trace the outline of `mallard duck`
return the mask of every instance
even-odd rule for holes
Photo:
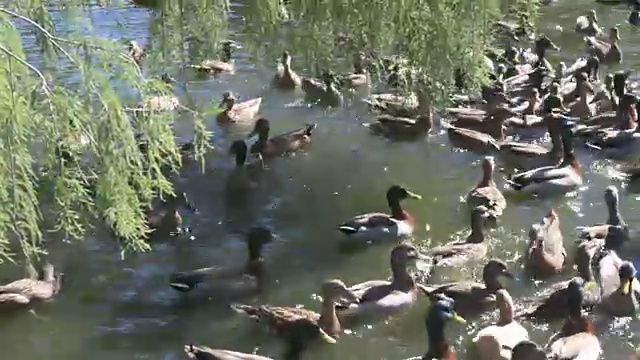
[[[441,293],[455,300],[455,307],[457,312],[464,316],[473,315],[477,315],[494,307],[495,303],[495,292],[503,288],[499,278],[502,276],[510,278],[514,277],[504,262],[496,259],[492,259],[484,266],[482,274],[482,283],[470,281],[464,281],[438,285],[426,285],[421,288],[432,299],[434,294]]]
[[[337,312],[341,319],[348,317],[367,315],[382,316],[386,316],[393,315],[413,305],[417,299],[418,295],[418,287],[412,276],[408,273],[408,266],[418,260],[426,258],[413,246],[407,243],[398,245],[391,251],[390,258],[390,264],[392,276],[390,281],[386,280],[376,280],[368,281],[349,287],[349,290],[356,295],[357,301],[344,305],[337,306]]]
[[[504,135],[503,130],[503,126],[506,119],[519,115],[518,113],[504,105],[499,105],[490,113],[485,116],[480,116],[468,114],[462,114],[455,116],[455,120],[450,124],[459,128],[463,128],[478,131],[490,135],[496,139],[502,139]]]
[[[132,40],[128,42],[128,55],[133,59],[135,63],[139,66],[146,55],[146,49],[140,45],[134,40]]]
[[[496,300],[499,311],[499,319],[496,324],[484,328],[480,330],[473,340],[472,339],[477,360],[508,360],[512,359],[511,354],[512,349],[520,342],[529,339],[528,331],[519,323],[514,318],[514,304],[512,298],[506,289],[501,289],[496,292]]]
[[[291,56],[288,51],[284,51],[281,58],[281,61],[277,68],[275,76],[273,81],[275,86],[283,90],[293,90],[300,87],[302,82],[300,76],[291,69]]]
[[[593,326],[589,320],[582,312],[584,296],[583,291],[585,283],[582,278],[578,277],[571,280],[567,289],[568,293],[565,299],[569,310],[562,327],[559,333],[553,335],[548,343],[549,354],[551,359],[598,359],[601,352],[601,348]]]
[[[540,196],[544,195],[563,194],[574,191],[583,184],[581,165],[575,156],[573,149],[573,135],[571,129],[572,124],[563,124],[562,133],[564,158],[562,163],[557,166],[542,167],[513,175],[507,182],[511,185],[514,190],[523,193],[535,194]]]
[[[181,292],[188,292],[193,290],[205,281],[214,280],[225,280],[242,278],[248,276],[254,279],[258,289],[262,289],[264,282],[264,261],[262,257],[262,251],[264,246],[273,240],[273,236],[270,230],[262,227],[253,227],[248,233],[246,238],[248,258],[244,264],[225,268],[218,266],[214,266],[175,274],[171,276],[170,285],[172,288]]]
[[[445,326],[450,320],[460,324],[465,324],[466,320],[459,315],[454,310],[455,300],[440,294],[428,307],[425,318],[425,325],[428,336],[428,349],[425,355],[421,357],[413,357],[407,360],[433,359],[440,360],[455,360],[456,356],[448,343],[445,336]]]
[[[618,240],[621,244],[629,240],[628,226],[621,215],[619,207],[619,191],[615,186],[611,185],[606,188],[604,194],[604,198],[608,214],[607,221],[603,224],[597,224],[590,226],[583,226],[577,227],[579,234],[579,238],[585,240],[590,241],[595,240],[602,241],[613,233],[610,234],[610,229],[617,226],[621,231],[615,231],[615,235],[622,235],[623,237]],[[613,242],[613,239],[608,240]]]
[[[558,113],[553,113],[545,116],[543,122],[546,126],[551,140],[551,149],[540,145],[523,142],[505,141],[498,142],[500,158],[505,162],[523,171],[548,166],[556,166],[563,160],[563,150],[561,134],[561,119],[566,117]]]
[[[194,65],[189,65],[189,67],[203,73],[213,74],[224,73],[233,73],[235,70],[235,64],[232,58],[232,48],[241,48],[238,44],[233,41],[229,40],[222,43],[222,52],[221,56],[219,60],[203,60],[200,64]]]
[[[235,167],[234,171],[230,173],[227,182],[225,195],[235,197],[257,186],[253,178],[258,175],[258,171],[263,169],[259,166],[255,166],[260,164],[256,162],[247,164],[246,161],[247,160],[248,148],[245,142],[241,140],[236,140],[231,145],[229,149],[229,155],[234,156]]]
[[[630,261],[626,261],[621,264],[618,270],[620,285],[617,290],[602,298],[599,308],[614,316],[623,317],[631,317],[635,316],[640,308],[640,284],[636,278],[637,272],[634,265]]]
[[[282,337],[286,340],[286,350],[283,359],[290,360],[300,360],[302,353],[313,340],[320,338],[326,343],[331,344],[336,343],[336,340],[324,333],[321,328],[317,326],[315,322],[304,319],[300,319],[291,322],[286,328]],[[253,354],[244,353],[222,349],[214,349],[204,346],[191,345],[185,345],[184,351],[190,359],[199,360],[273,360],[270,358]]]
[[[609,31],[608,41],[600,40],[593,37],[584,37],[589,50],[593,55],[597,56],[602,64],[618,64],[622,63],[622,51],[619,44],[620,40],[619,30],[618,27],[611,27]]]
[[[421,115],[414,119],[402,117],[398,117],[389,115],[381,115],[375,118],[375,121],[371,123],[365,123],[364,126],[370,129],[371,132],[376,135],[380,135],[392,140],[400,140],[411,141],[425,136],[432,129],[432,116],[429,114],[425,115]]]
[[[593,90],[592,86],[588,82],[584,73],[581,73],[575,76],[578,78],[580,77],[584,79],[578,82],[579,85],[576,85],[576,90],[578,94],[578,100],[569,106],[569,113],[573,116],[578,118],[582,120],[587,120],[591,118],[595,113],[595,106],[591,102]]]
[[[485,217],[494,220],[503,214],[503,212],[507,205],[506,199],[497,187],[494,181],[493,176],[495,169],[495,159],[491,156],[486,156],[483,160],[482,164],[483,176],[480,182],[468,193],[466,200],[469,209],[475,209],[479,206],[483,206],[487,211]]]
[[[178,210],[178,207],[184,206],[192,211],[196,211],[187,198],[186,193],[182,192],[174,195],[169,195],[167,199],[163,199],[158,205],[146,211],[147,219],[147,225],[151,231],[152,234],[179,234],[190,230],[187,228],[182,228],[182,217]]]
[[[493,136],[479,131],[457,127],[445,121],[441,120],[441,127],[447,130],[448,139],[452,144],[454,146],[466,150],[473,151],[479,153],[485,153],[495,151],[499,151],[500,147],[497,140]]]
[[[355,88],[364,87],[369,85],[369,78],[367,73],[363,66],[364,54],[362,53],[356,53],[353,57],[353,63],[354,69],[353,73],[342,75],[339,79],[340,84],[344,87],[349,88]]]
[[[368,104],[371,108],[393,116],[405,117],[409,117],[409,118],[420,115],[419,96],[417,93],[412,92],[407,94],[402,95],[390,93],[376,94],[372,94],[362,101]]]
[[[387,191],[386,196],[388,205],[390,209],[390,214],[378,213],[370,213],[359,215],[341,224],[338,229],[350,238],[360,241],[366,241],[371,242],[396,239],[412,234],[415,226],[415,218],[408,212],[401,207],[401,201],[408,198],[421,200],[421,196],[414,193],[407,189],[397,185],[393,185]]]
[[[528,61],[532,64],[533,69],[539,68],[543,68],[549,71],[553,71],[553,68],[550,64],[546,58],[547,50],[553,50],[558,51],[561,49],[545,35],[541,35],[536,41],[534,45],[534,53]]]
[[[311,142],[312,131],[316,128],[316,124],[309,124],[304,127],[282,134],[273,137],[269,137],[270,127],[270,123],[266,118],[261,118],[256,121],[253,131],[249,134],[248,139],[257,135],[258,139],[250,148],[252,154],[258,154],[260,158],[267,158],[280,156],[287,153],[292,153],[303,148]]]
[[[477,206],[471,213],[471,232],[464,242],[453,242],[440,246],[431,249],[429,253],[433,256],[433,266],[460,267],[470,261],[477,261],[484,258],[487,254],[488,248],[487,244],[484,240],[483,228],[485,219],[489,212],[484,206]]]
[[[567,255],[563,243],[563,237],[560,228],[560,222],[558,216],[553,209],[540,222],[532,225],[529,231],[529,242],[528,249],[525,260],[527,271],[536,278],[545,278],[559,273],[565,265]]]
[[[322,75],[322,81],[311,78],[303,78],[301,86],[303,91],[305,92],[305,101],[316,103],[326,106],[331,106],[335,107],[340,105],[342,103],[343,99],[342,95],[336,86],[336,80],[335,75],[331,72],[325,71]]]
[[[56,296],[61,288],[61,284],[62,274],[55,274],[54,266],[48,263],[43,266],[42,276],[39,280],[39,275],[30,262],[27,262],[27,277],[22,279],[17,280],[0,287],[0,308],[12,308],[30,304],[35,301],[44,301],[49,300]]]
[[[237,103],[234,95],[230,92],[225,92],[223,95],[223,99],[220,105],[223,111],[218,114],[216,118],[219,123],[253,123],[259,112],[262,99],[261,97]]]
[[[602,34],[602,30],[598,24],[597,15],[595,10],[590,10],[584,15],[578,17],[576,21],[575,31],[583,35],[588,36],[592,36],[597,37]]]
[[[336,339],[341,334],[341,328],[340,323],[336,314],[336,303],[341,300],[349,302],[357,301],[358,297],[349,289],[345,285],[341,280],[334,279],[325,281],[322,286],[322,295],[323,301],[320,313],[302,308],[294,307],[278,307],[266,305],[255,306],[240,304],[232,304],[231,309],[240,314],[245,315],[256,321],[264,323],[279,336],[285,335],[291,330],[288,328],[298,320],[304,319],[310,322],[315,323],[319,330],[318,333],[324,338],[331,338]]]

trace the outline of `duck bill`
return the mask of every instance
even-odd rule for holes
[[[247,140],[248,139],[254,138],[258,134],[256,130],[254,130],[247,136]]]
[[[320,333],[319,334],[320,337],[322,341],[328,344],[335,344],[337,341],[332,337],[326,333],[323,329],[319,328]]]
[[[625,295],[629,294],[630,292],[631,285],[631,281],[629,280],[625,280],[622,287],[622,294]]]
[[[555,44],[556,43],[551,42],[550,45],[550,49],[556,51],[560,51],[560,47]]]
[[[451,319],[455,322],[461,324],[466,324],[466,320],[458,314],[454,312]]]
[[[421,195],[419,195],[410,191],[407,191],[408,197],[413,199],[420,200],[422,199]]]
[[[597,283],[594,281],[589,281],[585,283],[583,287],[585,290],[590,291],[592,289],[597,287]]]
[[[504,271],[503,271],[502,275],[507,278],[511,279],[515,279],[515,277],[513,273],[507,270],[506,270]]]

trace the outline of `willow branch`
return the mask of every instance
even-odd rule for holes
[[[42,72],[25,60],[24,60],[19,57],[14,53],[2,45],[0,43],[0,50],[21,64],[29,69],[37,75],[41,79],[43,91],[48,95],[50,95],[50,89],[48,85],[45,77]]]

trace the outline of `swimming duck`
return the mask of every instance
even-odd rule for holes
[[[564,194],[576,190],[583,183],[581,166],[575,155],[573,148],[573,135],[571,129],[572,123],[565,123],[562,130],[562,134],[564,158],[562,163],[557,166],[549,166],[531,170],[513,175],[507,182],[518,192],[541,195]]]
[[[602,112],[615,111],[617,104],[617,98],[613,90],[613,74],[606,74],[603,84],[602,88],[597,92],[591,100],[589,104],[596,104],[597,106],[598,112]]]
[[[420,200],[421,196],[414,193],[407,189],[397,185],[393,185],[388,190],[386,194],[387,202],[391,212],[390,214],[378,213],[371,213],[359,215],[343,223],[339,226],[339,230],[346,235],[355,240],[372,242],[396,239],[412,234],[415,226],[415,218],[408,212],[401,207],[401,201],[409,198]]]
[[[570,111],[564,107],[565,98],[559,94],[559,87],[557,83],[551,83],[549,86],[549,93],[544,97],[542,105],[542,111],[543,115],[552,114],[553,110],[557,109],[564,113]],[[570,96],[569,98],[572,100]]]
[[[529,339],[528,331],[519,323],[514,318],[514,304],[512,298],[506,289],[501,289],[496,292],[496,300],[499,311],[499,319],[496,324],[481,329],[472,341],[473,341],[474,348],[477,360],[512,360],[511,351],[520,342]]]
[[[257,135],[258,139],[250,148],[252,154],[257,154],[260,159],[280,156],[286,153],[292,153],[303,148],[311,142],[312,131],[316,128],[316,124],[309,124],[304,127],[282,134],[269,138],[270,124],[266,118],[261,118],[256,121],[253,131],[249,134],[248,139]]]
[[[226,73],[233,73],[235,70],[235,64],[232,58],[232,48],[241,48],[238,44],[233,41],[228,40],[222,43],[222,54],[219,60],[203,60],[200,64],[196,65],[189,65],[189,67],[203,73],[213,74]]]
[[[248,258],[244,264],[225,268],[218,266],[214,266],[175,274],[171,276],[170,285],[172,288],[181,292],[188,292],[193,290],[206,281],[211,281],[237,279],[243,278],[247,276],[253,278],[256,286],[259,290],[263,288],[264,282],[264,261],[262,257],[262,251],[264,246],[273,240],[273,236],[270,230],[262,227],[253,227],[248,233],[246,238]]]
[[[640,284],[636,278],[637,272],[634,265],[628,261],[623,262],[618,270],[620,285],[616,291],[602,298],[600,305],[601,309],[614,316],[623,317],[631,317],[635,316],[640,308]]]
[[[276,73],[274,77],[274,85],[278,88],[285,90],[293,90],[297,88],[301,87],[302,82],[300,76],[291,69],[291,56],[288,51],[284,51],[281,58],[281,61],[277,68]]]
[[[602,30],[598,24],[597,15],[595,10],[591,10],[585,15],[579,16],[576,21],[575,31],[583,35],[588,36],[598,37],[602,34]]]
[[[386,93],[378,94],[372,94],[362,101],[368,104],[371,108],[389,115],[403,117],[412,117],[421,115],[420,110],[420,102],[418,93],[412,92],[405,94]]]
[[[445,333],[445,326],[450,320],[460,324],[465,324],[466,320],[456,313],[454,309],[455,300],[441,295],[437,299],[430,304],[427,310],[425,318],[425,325],[428,336],[428,349],[425,355],[421,357],[414,357],[406,360],[430,359],[443,360],[455,360],[456,356],[446,340]]]
[[[503,195],[497,187],[493,179],[493,175],[495,170],[495,159],[491,156],[486,156],[483,160],[482,164],[483,176],[480,182],[468,193],[466,200],[469,209],[475,209],[479,206],[483,206],[487,211],[484,217],[494,220],[503,214],[503,212],[507,205],[506,200]]]
[[[459,267],[470,261],[477,261],[484,258],[487,254],[488,248],[487,244],[484,240],[483,228],[485,219],[489,212],[484,206],[477,206],[471,213],[471,232],[464,242],[452,242],[445,245],[432,248],[429,252],[433,259],[434,266]]]
[[[335,85],[337,81],[334,74],[331,72],[325,71],[322,75],[322,81],[311,78],[303,78],[301,86],[303,91],[305,92],[305,100],[309,102],[318,103],[324,106],[331,106],[335,107],[340,105],[343,99],[342,95]]]
[[[579,232],[579,238],[587,241],[595,240],[602,241],[610,235],[610,229],[613,227],[617,227],[621,228],[622,232],[618,231],[614,232],[624,236],[619,240],[621,244],[629,239],[628,226],[622,218],[619,207],[619,192],[616,186],[611,185],[606,188],[604,194],[605,203],[607,207],[608,213],[607,221],[603,224],[597,224],[590,226],[583,226],[576,228]]]
[[[576,277],[569,283],[566,301],[569,311],[559,333],[553,335],[548,343],[549,354],[552,359],[598,359],[601,352],[601,348],[593,326],[589,320],[582,312],[584,296],[583,291],[585,284],[584,280],[580,277]]]
[[[353,63],[354,69],[353,73],[346,74],[341,76],[339,80],[340,84],[344,87],[349,88],[355,88],[364,87],[369,85],[369,78],[367,73],[363,66],[364,54],[362,53],[356,53],[353,57]]]
[[[44,301],[49,300],[56,296],[60,291],[61,285],[62,273],[55,275],[55,270],[52,264],[48,263],[44,265],[41,278],[29,260],[26,267],[27,277],[12,282],[5,285],[0,286],[0,308],[13,308],[30,304],[36,301]]]
[[[455,307],[457,312],[464,316],[471,315],[477,315],[494,307],[495,303],[495,293],[503,287],[499,279],[501,276],[513,278],[513,274],[509,270],[506,264],[502,261],[496,259],[492,259],[483,267],[482,277],[483,283],[468,281],[455,282],[441,285],[430,285],[422,286],[422,290],[431,298],[436,294],[441,293],[455,300]]]
[[[336,302],[344,300],[348,303],[357,301],[358,297],[349,289],[345,285],[341,280],[334,279],[325,281],[322,286],[322,297],[323,299],[320,313],[302,308],[294,307],[278,307],[266,305],[255,306],[240,304],[232,304],[231,307],[235,312],[249,317],[254,320],[265,324],[279,336],[284,336],[291,330],[288,328],[294,324],[296,320],[304,319],[315,324],[319,329],[318,333],[323,338],[331,338],[336,339],[341,334],[341,328],[340,323],[336,314]]]
[[[128,42],[128,46],[129,56],[133,59],[135,63],[139,66],[146,55],[146,49],[140,45],[134,40],[132,40]]]
[[[560,222],[558,216],[553,209],[540,222],[532,225],[529,231],[529,244],[525,262],[526,268],[529,273],[536,278],[545,278],[559,273],[565,265],[566,253],[563,243],[563,237],[560,228]]]
[[[379,316],[386,316],[393,315],[412,306],[418,298],[418,287],[415,281],[408,271],[408,266],[424,258],[415,247],[409,244],[404,243],[394,247],[390,255],[391,280],[373,280],[350,286],[349,290],[356,295],[357,301],[348,304],[340,305],[336,309],[339,317],[343,319],[348,317],[368,315]]]
[[[619,44],[620,38],[618,27],[611,27],[609,31],[608,41],[600,40],[593,37],[585,37],[588,48],[591,53],[598,57],[602,64],[618,64],[622,63],[622,51]]]
[[[544,116],[543,121],[550,136],[551,149],[540,145],[526,142],[504,141],[498,142],[500,158],[507,163],[523,171],[548,166],[556,166],[563,160],[563,150],[561,134],[561,125],[562,119],[567,117],[556,112]]]
[[[258,171],[262,169],[257,162],[247,164],[246,161],[247,160],[248,148],[245,142],[241,140],[236,140],[231,145],[229,149],[229,155],[234,156],[235,167],[234,171],[230,173],[226,183],[225,194],[237,200],[237,197],[245,193],[246,191],[256,187],[257,185],[254,181],[254,177],[258,176]]]
[[[511,352],[511,360],[547,360],[546,352],[538,345],[532,341],[528,340],[523,340],[514,347]]]
[[[217,116],[218,123],[252,123],[255,119],[259,112],[262,99],[261,97],[241,102],[236,102],[235,96],[230,92],[225,92],[223,95],[223,99],[220,105],[222,111]]]
[[[158,205],[146,211],[147,219],[147,225],[151,231],[152,234],[179,234],[183,232],[188,232],[189,228],[182,228],[183,219],[177,208],[183,205],[192,211],[196,209],[191,205],[186,196],[186,193],[182,192],[174,195],[168,195],[167,199],[163,199]]]
[[[454,116],[455,120],[450,123],[459,128],[464,128],[481,132],[488,134],[497,139],[501,139],[503,136],[503,126],[506,119],[519,115],[517,112],[509,108],[503,104],[501,104],[485,115],[459,114]]]
[[[420,115],[414,119],[403,117],[399,117],[388,115],[381,115],[375,118],[375,122],[362,124],[366,127],[375,135],[380,135],[392,140],[411,141],[423,137],[428,134],[432,127],[432,117],[430,113],[426,115]]]
[[[496,151],[500,149],[497,139],[490,135],[482,132],[470,129],[457,127],[441,119],[441,127],[447,130],[447,136],[452,145],[458,148],[479,153],[484,153]]]
[[[300,319],[291,322],[287,327],[283,336],[286,343],[286,348],[285,353],[282,359],[287,360],[300,360],[302,353],[312,341],[319,338],[324,342],[330,344],[335,344],[336,340],[326,334],[314,322],[304,319]],[[270,358],[253,354],[244,353],[223,349],[215,349],[205,346],[200,346],[189,344],[184,347],[185,352],[190,359],[199,360],[273,360]]]

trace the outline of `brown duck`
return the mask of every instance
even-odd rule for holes
[[[0,309],[5,309],[18,307],[30,304],[36,301],[44,301],[49,300],[56,296],[61,288],[61,284],[62,274],[55,274],[54,266],[48,263],[44,265],[43,269],[42,276],[39,275],[30,262],[27,262],[27,277],[22,279],[17,280],[0,287]]]
[[[288,51],[284,51],[282,55],[280,63],[277,68],[274,78],[273,82],[276,87],[283,90],[293,90],[301,87],[302,82],[300,76],[295,72],[291,68],[291,56]]]
[[[249,139],[257,135],[258,139],[250,148],[252,154],[257,154],[262,158],[268,158],[280,156],[286,153],[291,153],[301,149],[310,143],[313,130],[316,128],[316,124],[309,124],[302,128],[298,129],[273,137],[269,138],[270,124],[268,120],[264,118],[259,118],[255,124],[254,130],[249,135]]]
[[[433,262],[434,266],[458,267],[462,267],[468,262],[473,261],[477,261],[484,258],[488,252],[488,247],[484,237],[483,228],[485,219],[488,213],[487,209],[482,206],[477,206],[471,213],[471,232],[463,242],[453,242],[431,249],[430,253],[433,257]]]
[[[528,249],[525,260],[525,266],[529,274],[538,279],[548,277],[560,273],[565,264],[566,254],[563,243],[563,237],[560,228],[560,222],[557,213],[552,209],[540,222],[532,225],[529,231],[529,242]]]
[[[232,58],[232,47],[240,48],[239,45],[232,41],[229,40],[222,43],[222,54],[219,60],[203,60],[200,64],[188,66],[200,72],[210,74],[229,73],[233,73],[235,70],[235,66],[234,62]]]
[[[225,92],[223,95],[223,99],[220,105],[220,107],[224,110],[217,115],[217,123],[226,124],[234,123],[237,124],[251,124],[255,121],[256,117],[259,112],[262,99],[261,97],[240,102],[237,102],[235,96],[229,92]]]
[[[481,181],[471,190],[467,196],[466,201],[469,209],[477,209],[478,206],[482,206],[487,212],[483,217],[494,220],[501,216],[507,205],[506,200],[503,195],[497,187],[494,181],[493,176],[495,169],[495,161],[492,156],[488,156],[483,159],[482,164],[483,175]]]

